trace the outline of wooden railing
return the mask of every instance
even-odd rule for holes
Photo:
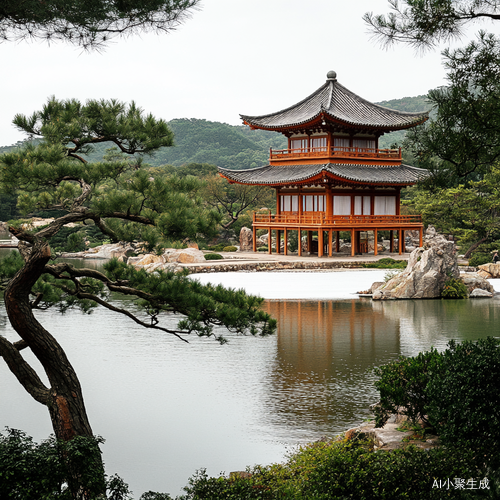
[[[254,224],[264,225],[306,225],[354,227],[355,226],[373,226],[419,224],[423,221],[420,215],[339,215],[327,217],[325,213],[320,212],[310,213],[299,214],[282,214],[278,215],[269,213],[253,213],[253,220]]]
[[[336,157],[359,158],[368,158],[389,159],[402,160],[401,149],[383,149],[367,148],[345,147],[317,147],[315,148],[306,148],[288,149],[276,150],[270,149],[270,160],[289,159],[311,157]]]

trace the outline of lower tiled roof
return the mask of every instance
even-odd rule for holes
[[[295,165],[272,165],[246,170],[232,170],[219,167],[219,171],[224,177],[241,184],[266,185],[283,185],[304,182],[323,173],[330,174],[339,178],[358,183],[374,184],[407,185],[414,184],[430,175],[427,170],[405,165],[347,164],[327,163],[325,164]]]

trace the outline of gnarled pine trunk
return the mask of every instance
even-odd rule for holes
[[[50,257],[50,248],[45,241],[36,240],[33,245],[23,267],[10,282],[5,291],[5,305],[9,320],[18,335],[23,339],[42,365],[49,381],[49,388],[44,387],[31,368],[22,365],[27,364],[19,358],[17,362],[8,362],[9,367],[24,387],[35,399],[48,407],[56,439],[68,442],[78,436],[93,438],[92,430],[87,416],[80,384],[77,376],[63,349],[56,340],[36,319],[33,313],[30,301],[30,292],[37,279],[41,276]],[[96,491],[89,492],[85,480],[86,472],[79,469],[72,460],[70,454],[65,454],[70,472],[69,482],[73,497],[79,499],[96,498]],[[100,493],[104,493],[104,471],[99,448],[95,446],[94,456],[90,458],[97,470],[102,469],[102,488]],[[31,378],[25,375],[26,368],[32,371]]]

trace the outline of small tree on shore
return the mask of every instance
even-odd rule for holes
[[[5,303],[8,319],[21,340],[13,343],[0,335],[0,355],[19,382],[36,401],[47,406],[56,438],[68,442],[77,437],[93,437],[92,429],[86,412],[82,390],[76,373],[59,343],[39,322],[35,313],[56,305],[63,311],[69,308],[78,308],[87,313],[98,304],[126,317],[142,326],[186,340],[184,335],[192,333],[224,340],[213,328],[220,326],[234,332],[267,335],[274,331],[276,322],[260,310],[261,299],[236,291],[199,283],[182,274],[160,271],[150,274],[112,259],[102,272],[58,262],[50,247],[50,241],[66,223],[93,223],[112,241],[141,238],[152,248],[160,248],[171,236],[211,234],[218,220],[217,215],[203,208],[203,204],[191,194],[192,179],[154,179],[141,169],[141,155],[153,153],[159,147],[173,145],[173,136],[165,122],[145,114],[132,103],[128,106],[115,101],[90,101],[85,105],[73,100],[62,102],[52,98],[42,110],[29,117],[17,115],[13,123],[29,135],[42,138],[38,145],[31,144],[0,157],[0,182],[3,189],[19,195],[19,205],[25,214],[56,209],[65,213],[40,230],[30,230],[20,223],[11,225],[9,231],[19,239],[19,252],[0,262],[0,276],[5,287]],[[85,484],[85,476],[76,463],[68,466],[72,473],[69,484],[74,498],[91,499],[104,492],[104,472],[101,466],[100,493]],[[113,142],[127,158],[115,155],[107,161],[92,163],[86,161],[84,155],[90,152],[94,143]],[[107,301],[110,292],[136,297],[142,307],[142,316]],[[23,349],[30,349],[41,364],[49,381],[47,386],[22,355]],[[163,326],[162,317],[170,312],[182,316],[176,329]],[[96,445],[93,461],[102,465],[99,450]]]

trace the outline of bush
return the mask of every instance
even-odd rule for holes
[[[227,252],[233,252],[237,251],[237,247],[231,245],[229,246],[224,247],[222,251]]]
[[[126,483],[119,477],[115,475],[103,482],[103,471],[101,462],[95,460],[97,447],[103,442],[102,438],[95,438],[77,437],[68,442],[57,442],[53,435],[39,444],[33,442],[32,438],[21,431],[7,428],[5,433],[0,433],[0,498],[20,500],[29,499],[42,499],[51,500],[55,499],[68,500],[73,498],[67,485],[71,483],[72,474],[68,468],[68,460],[82,472],[80,478],[93,498],[103,498],[98,494],[105,488],[108,493],[106,497],[111,500],[128,500],[130,492]]]
[[[441,293],[441,298],[446,299],[466,299],[469,295],[468,290],[466,286],[461,279],[449,278],[445,283],[444,287]]]
[[[475,342],[465,341],[459,344],[451,340],[447,348],[439,357],[439,369],[435,370],[430,379],[426,392],[430,402],[428,406],[429,418],[434,424],[443,442],[451,444],[461,441],[468,443],[476,450],[481,444],[497,450],[500,446],[500,340],[492,337]]]
[[[468,264],[471,266],[476,267],[483,264],[491,263],[492,261],[492,255],[489,253],[474,253],[469,260]]]
[[[391,414],[399,412],[405,415],[414,423],[420,420],[427,422],[427,416],[429,401],[426,390],[429,383],[432,369],[436,367],[438,358],[441,356],[435,349],[408,358],[401,355],[398,360],[374,369],[375,374],[380,378],[374,383],[380,394],[380,402],[374,408],[376,427],[382,427],[386,423]]]
[[[223,256],[217,253],[208,253],[204,255],[206,261],[207,260],[218,260],[223,259]]]
[[[178,500],[274,500],[278,499],[301,500],[387,499],[402,498],[420,500],[425,499],[462,498],[462,493],[451,489],[433,487],[435,479],[442,480],[450,479],[453,486],[454,478],[485,478],[484,470],[478,470],[481,461],[473,451],[461,449],[441,449],[423,450],[412,447],[396,450],[389,453],[371,451],[369,442],[360,440],[355,442],[341,440],[328,443],[319,442],[301,448],[290,456],[285,464],[277,464],[265,467],[259,466],[249,470],[248,477],[210,478],[203,469],[195,475],[184,489],[188,495],[182,496]]]
[[[226,243],[220,243],[216,245],[208,246],[208,250],[216,252],[223,251],[226,245],[227,247]]]
[[[257,251],[262,252],[267,252],[268,250],[268,246],[260,246],[262,247],[258,247],[257,250]]]
[[[375,262],[365,263],[364,266],[366,268],[390,269],[405,269],[407,266],[407,260],[398,260],[391,258],[382,258]]]

